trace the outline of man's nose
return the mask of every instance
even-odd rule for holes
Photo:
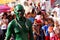
[[[21,12],[18,13],[21,14]]]

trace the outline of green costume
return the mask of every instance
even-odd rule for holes
[[[22,5],[18,4],[15,8],[14,11],[16,15],[16,19],[13,20],[9,23],[6,34],[6,40],[9,40],[11,36],[12,33],[14,35],[14,39],[17,40],[29,40],[28,37],[28,33],[30,36],[30,40],[34,40],[33,39],[32,26],[32,22],[31,24],[30,20],[26,19],[23,15],[24,15],[24,9]]]

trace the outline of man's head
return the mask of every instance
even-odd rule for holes
[[[15,6],[17,7],[14,8],[14,12],[16,16],[18,19],[22,17],[23,17],[24,13],[24,9],[22,5],[19,4]]]
[[[55,6],[59,8],[60,6],[59,4],[55,4],[57,5]]]

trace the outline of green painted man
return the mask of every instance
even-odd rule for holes
[[[32,25],[31,21],[25,18],[24,15],[24,9],[22,5],[18,4],[19,5],[16,5],[15,9],[14,7],[14,12],[16,16],[16,18],[9,23],[8,26],[6,34],[6,40],[10,40],[11,34],[13,34],[14,38],[14,40],[33,40],[33,34],[32,29]],[[29,35],[30,38],[28,38],[28,33]]]

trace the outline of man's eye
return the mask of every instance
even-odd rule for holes
[[[16,11],[19,12],[21,12],[21,10]]]

